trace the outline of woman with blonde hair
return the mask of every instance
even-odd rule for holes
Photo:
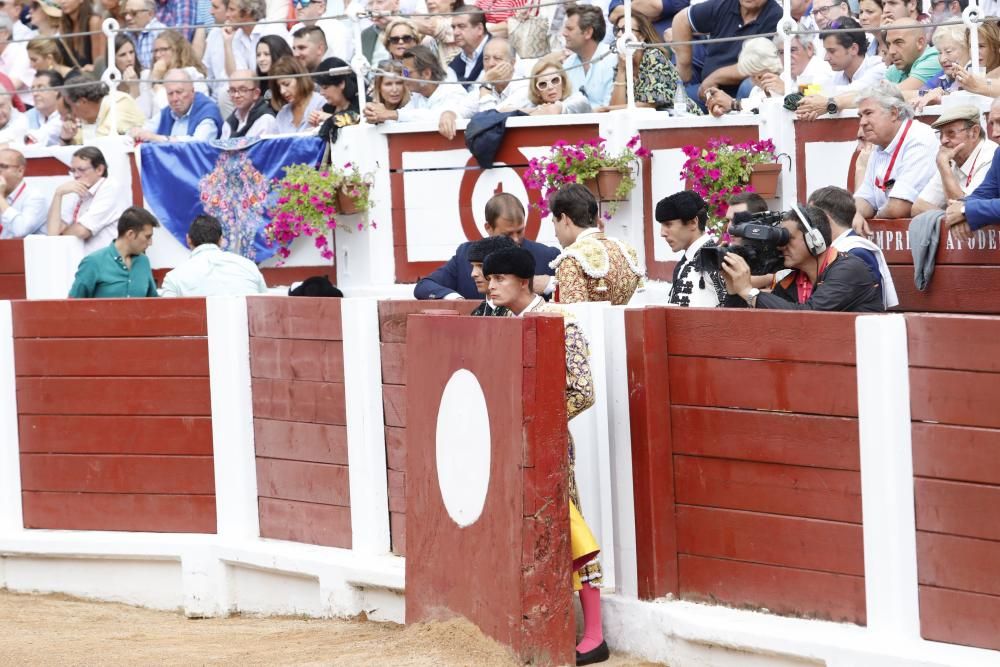
[[[783,68],[776,45],[769,39],[760,37],[747,40],[743,45],[737,61],[737,69],[740,75],[751,79],[755,86],[744,100],[737,100],[718,88],[713,87],[706,90],[706,106],[712,115],[718,117],[733,111],[751,111],[759,108],[766,99],[773,97],[779,99],[783,97],[783,85],[780,79]]]
[[[26,49],[31,66],[36,72],[55,70],[64,78],[75,70],[66,65],[63,57],[63,53],[55,39],[49,38],[35,38],[28,42]]]
[[[157,35],[154,41],[152,53],[153,63],[150,68],[141,73],[142,91],[140,99],[148,95],[151,103],[139,105],[149,117],[155,117],[168,103],[165,85],[157,82],[162,80],[168,71],[175,69],[183,70],[193,82],[195,91],[206,95],[210,94],[208,87],[204,82],[206,70],[203,64],[195,57],[190,43],[176,30],[164,30]],[[122,43],[123,48],[128,48]]]
[[[381,73],[375,76],[372,86],[372,96],[374,103],[381,104],[388,110],[396,111],[410,102],[410,91],[405,85],[402,76],[402,65],[397,61],[383,61],[378,64],[378,69],[389,73],[385,74]]]
[[[979,25],[978,30],[980,67],[985,71],[985,75],[971,72],[957,72],[956,77],[962,89],[973,93],[993,97],[1000,95],[1000,23],[995,17],[991,17]]]
[[[592,110],[589,101],[581,92],[573,90],[571,82],[558,57],[548,56],[538,60],[532,69],[529,90],[530,105],[524,110],[530,115],[548,115],[582,113],[587,113]]]
[[[907,98],[913,100],[914,108],[919,111],[926,106],[937,104],[950,92],[963,89],[957,77],[960,71],[967,71],[971,66],[971,55],[969,46],[967,29],[961,25],[939,26],[935,31],[931,42],[938,53],[938,57],[942,70],[939,74],[927,80],[918,91],[907,91]]]
[[[308,131],[310,127],[309,119],[313,111],[320,111],[325,103],[324,98],[315,91],[315,84],[297,58],[286,56],[281,58],[270,67],[269,75],[286,78],[271,79],[270,84],[273,100],[282,100],[286,102],[276,114],[274,133],[298,133]]]
[[[422,44],[436,52],[437,45],[432,38],[421,38],[417,27],[411,19],[401,17],[392,19],[386,26],[381,36],[381,40],[391,59],[396,60],[401,60],[405,52],[415,46]]]

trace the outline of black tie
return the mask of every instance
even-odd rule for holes
[[[677,283],[680,277],[683,267],[686,262],[686,254],[682,254],[682,257],[678,261],[675,266],[673,273],[673,283]]]

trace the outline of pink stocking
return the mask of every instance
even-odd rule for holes
[[[598,647],[603,641],[600,601],[600,589],[592,586],[588,583],[584,582],[579,592],[584,620],[584,635],[576,649],[579,653],[585,653]]]

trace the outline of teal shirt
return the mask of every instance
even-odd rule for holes
[[[932,46],[928,46],[912,65],[908,71],[901,71],[894,64],[886,69],[886,80],[898,84],[910,77],[914,77],[925,83],[942,72],[938,50]]]
[[[87,256],[81,261],[69,294],[69,298],[110,298],[153,297],[157,296],[156,286],[148,258],[143,254],[132,258],[131,269],[127,268],[113,241],[110,245]]]

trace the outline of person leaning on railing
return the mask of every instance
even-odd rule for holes
[[[126,93],[116,90],[110,92],[105,84],[97,80],[93,74],[85,73],[67,78],[64,97],[71,114],[65,118],[60,133],[61,143],[65,145],[78,145],[83,143],[86,127],[86,135],[107,136],[112,133],[110,107],[111,103],[116,106],[117,127],[113,129],[118,135],[126,134],[133,128],[141,126],[147,121],[133,98]]]
[[[591,111],[590,103],[583,93],[573,88],[570,80],[560,63],[557,55],[550,55],[537,61],[531,71],[531,86],[529,92],[530,103],[524,110],[530,115],[551,115],[581,113],[587,113]]]
[[[975,231],[983,227],[1000,224],[1000,161],[994,160],[981,185],[963,200],[959,199],[950,199],[945,214],[945,221],[949,228],[961,238],[968,238]],[[1000,135],[1000,97],[993,101],[990,111],[990,123],[993,129],[994,136]]]
[[[743,43],[737,64],[737,69],[741,76],[747,77],[755,84],[746,98],[738,100],[719,88],[713,87],[705,89],[705,99],[709,112],[714,116],[718,117],[732,111],[752,112],[757,110],[769,98],[781,99],[783,95],[783,85],[781,81],[782,63],[776,46],[771,40],[762,37],[750,39]]]

